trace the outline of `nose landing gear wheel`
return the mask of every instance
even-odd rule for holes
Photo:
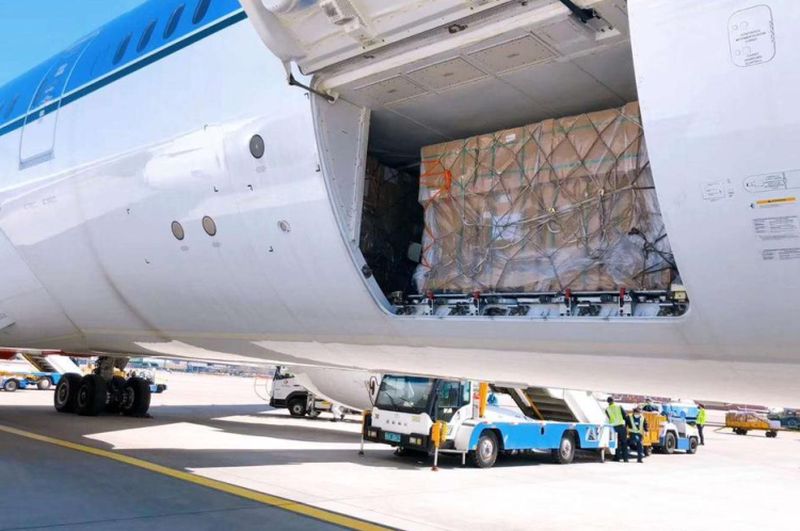
[[[78,389],[81,383],[82,378],[79,374],[71,373],[66,373],[61,377],[54,393],[54,407],[58,412],[69,413],[75,412],[77,405],[77,397]]]
[[[107,392],[105,380],[101,376],[94,374],[90,374],[83,377],[77,393],[76,402],[78,415],[87,416],[96,416],[102,412],[105,408],[107,400]]]

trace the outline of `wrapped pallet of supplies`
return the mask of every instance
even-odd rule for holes
[[[637,103],[629,103],[622,108],[545,121],[521,127],[425,147],[422,151],[419,203],[425,208],[422,260],[415,273],[415,283],[420,292],[512,292],[615,291],[623,289],[669,290],[675,268],[655,194]]]
[[[417,238],[422,216],[421,209],[414,199],[417,194],[416,177],[406,172],[382,165],[376,159],[369,157],[366,164],[363,211],[360,234],[360,248],[367,262],[371,267],[380,286],[386,291],[401,291],[407,289],[408,280],[414,268],[414,263],[407,258],[408,245]]]

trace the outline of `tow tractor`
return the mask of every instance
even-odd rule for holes
[[[12,372],[0,372],[0,388],[8,392],[13,392],[19,389],[26,389],[30,387],[35,387],[41,390],[45,390],[50,389],[52,385],[57,384],[61,376],[59,373],[39,372],[29,372],[20,373]]]
[[[643,415],[648,425],[648,431],[644,434],[643,443],[646,455],[650,455],[654,451],[667,454],[673,454],[676,450],[691,454],[696,453],[699,442],[699,437],[697,429],[693,422],[696,417],[696,407],[693,418],[690,412],[688,417],[685,409],[674,406],[664,406],[662,413],[654,412],[644,412]]]
[[[592,451],[601,462],[605,460],[606,451],[616,449],[616,438],[608,424],[536,420],[520,412],[487,403],[490,391],[488,383],[471,382],[399,375],[384,375],[373,409],[365,413],[362,434],[364,440],[391,445],[400,449],[433,453],[435,468],[439,453],[459,454],[464,465],[468,457],[476,467],[485,468],[493,467],[499,454],[514,452],[549,452],[556,463],[566,464],[572,462],[577,450]]]

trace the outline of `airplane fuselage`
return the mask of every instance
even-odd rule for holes
[[[777,51],[752,65],[737,64],[727,21],[752,5],[739,0],[689,8],[690,2],[630,2],[630,26],[638,92],[658,196],[683,281],[691,299],[688,313],[679,317],[546,318],[471,316],[411,316],[393,314],[352,242],[335,192],[337,157],[359,156],[359,150],[342,139],[357,137],[360,112],[343,97],[334,103],[287,83],[285,67],[266,48],[236,1],[218,1],[198,24],[191,23],[191,6],[171,37],[162,38],[177,1],[149,3],[0,90],[0,101],[22,100],[9,115],[0,108],[0,344],[9,347],[319,365],[452,376],[563,387],[783,403],[795,398],[800,368],[796,300],[800,299],[800,242],[790,230],[800,214],[795,191],[770,185],[775,179],[800,183],[791,173],[800,165],[790,139],[800,135],[800,115],[791,103],[800,43],[791,21],[800,19],[800,8],[789,2],[769,1]],[[151,43],[135,51],[150,20],[157,20]],[[118,62],[119,42],[132,35]],[[668,28],[690,24],[680,37]],[[789,232],[764,234],[786,224]],[[343,127],[332,119],[341,111]]]

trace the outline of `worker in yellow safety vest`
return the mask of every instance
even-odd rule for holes
[[[644,450],[643,445],[643,439],[644,435],[648,430],[648,425],[646,420],[642,414],[639,406],[634,408],[633,413],[630,418],[629,426],[631,441],[634,444],[637,451],[637,463],[643,463]]]
[[[698,404],[698,414],[696,420],[696,427],[697,427],[701,445],[704,445],[704,440],[703,429],[706,422],[706,410],[702,404]]]
[[[628,446],[625,414],[621,406],[615,403],[613,397],[608,397],[607,401],[609,405],[606,409],[606,415],[610,424],[617,434],[617,446],[614,461],[618,462],[623,459],[627,464],[628,460]]]

